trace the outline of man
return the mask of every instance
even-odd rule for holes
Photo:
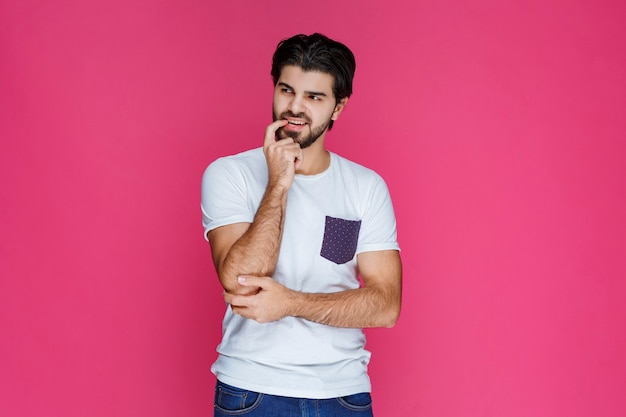
[[[401,266],[394,213],[386,185],[376,173],[326,150],[324,143],[326,134],[343,111],[351,94],[355,65],[354,55],[346,46],[319,34],[298,35],[281,42],[274,53],[271,72],[274,84],[273,122],[266,128],[263,147],[216,160],[205,171],[202,187],[202,208],[205,236],[211,244],[212,256],[228,305],[223,324],[223,338],[218,348],[219,356],[212,369],[218,379],[215,400],[215,416],[233,415],[248,416],[371,416],[370,381],[367,372],[370,354],[366,349],[362,327],[392,327],[399,317],[401,298]]]

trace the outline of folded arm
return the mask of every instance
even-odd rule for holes
[[[372,327],[392,327],[397,321],[401,308],[402,268],[399,252],[395,250],[384,251],[364,252],[357,256],[358,267],[364,283],[362,288],[332,293],[306,293],[292,290],[268,277],[248,276],[240,278],[240,285],[258,289],[254,294],[246,295],[225,294],[225,298],[235,313],[260,322],[271,322],[288,316],[299,317],[311,321],[337,327],[363,328]]]

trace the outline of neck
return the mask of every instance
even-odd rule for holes
[[[325,148],[323,139],[321,136],[314,144],[307,148],[303,149],[303,160],[301,166],[296,170],[296,174],[307,175],[316,175],[326,170],[330,164],[330,153]]]

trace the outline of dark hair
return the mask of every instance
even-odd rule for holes
[[[334,77],[333,93],[338,104],[341,99],[352,95],[352,83],[355,71],[356,65],[354,56],[350,49],[343,44],[318,33],[307,36],[303,34],[296,35],[280,42],[273,56],[271,74],[275,86],[278,82],[283,66],[292,65],[300,67],[304,71],[317,71],[327,73]]]

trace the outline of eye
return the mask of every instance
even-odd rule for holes
[[[320,101],[321,99],[321,97],[316,95],[312,95],[308,97],[313,101]]]
[[[290,94],[294,91],[290,88],[286,87],[282,87],[281,90],[284,93]]]

